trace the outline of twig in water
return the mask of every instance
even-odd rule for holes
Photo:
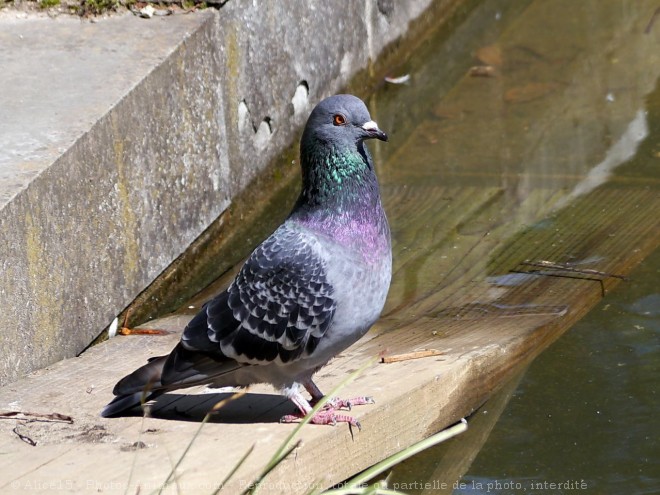
[[[520,264],[524,266],[531,266],[541,268],[546,268],[552,270],[556,270],[559,272],[553,272],[537,270],[526,271],[510,270],[514,273],[522,273],[545,276],[564,278],[571,278],[581,280],[597,281],[600,285],[601,291],[601,296],[605,297],[605,291],[604,278],[615,278],[626,281],[630,279],[622,275],[614,274],[591,269],[584,269],[576,268],[565,263],[557,263],[545,260],[541,260],[538,262],[533,262],[525,261]],[[562,271],[570,274],[557,273]],[[598,278],[587,277],[591,275]],[[578,275],[585,275],[585,277],[581,277]],[[573,273],[576,275],[569,275]]]
[[[656,19],[660,13],[660,7],[658,7],[654,12],[651,17],[651,18],[644,31],[644,34],[649,34],[653,26]]]
[[[520,264],[524,266],[530,266],[546,268],[570,272],[581,274],[601,276],[607,278],[617,278],[623,280],[628,280],[628,278],[622,275],[614,274],[592,269],[575,268],[565,263],[557,263],[545,260],[541,260],[537,262],[533,262],[525,261]]]

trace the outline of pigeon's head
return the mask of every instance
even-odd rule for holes
[[[306,124],[302,140],[303,144],[326,145],[353,148],[367,139],[375,138],[387,142],[387,135],[379,129],[377,125],[371,118],[367,108],[362,100],[352,95],[343,94],[329,97],[321,101],[313,110]]]

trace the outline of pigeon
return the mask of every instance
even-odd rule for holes
[[[302,173],[302,190],[290,214],[279,228],[254,250],[227,289],[208,301],[186,327],[179,342],[169,355],[151,358],[147,363],[119,381],[112,391],[116,397],[100,412],[103,417],[115,416],[171,390],[201,385],[213,387],[243,387],[257,383],[270,383],[295,404],[297,413],[283,417],[281,421],[290,422],[303,418],[324,395],[312,380],[313,375],[334,357],[361,338],[378,318],[383,308],[390,284],[392,265],[390,229],[382,204],[373,162],[364,141],[375,138],[387,142],[387,136],[372,119],[364,102],[353,95],[335,95],[322,100],[311,112],[301,137],[300,158]],[[369,396],[348,400],[332,399],[310,419],[313,424],[348,423],[359,427],[359,421],[339,411],[356,405],[374,402]],[[303,396],[303,387],[311,396],[311,402]]]

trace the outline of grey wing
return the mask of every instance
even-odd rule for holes
[[[199,335],[199,325],[186,330],[182,338],[184,345],[208,349],[212,346],[224,356],[244,364],[266,364],[274,361],[288,363],[311,354],[325,334],[332,320],[336,307],[331,284],[327,281],[325,263],[318,254],[317,242],[307,234],[288,228],[285,224],[254,251],[226,292],[211,300],[205,307],[206,335]],[[205,341],[200,347],[200,338]]]

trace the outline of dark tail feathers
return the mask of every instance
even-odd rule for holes
[[[169,356],[161,356],[150,359],[148,363],[120,380],[114,387],[113,392],[116,397],[101,411],[101,416],[105,417],[109,417],[117,415],[138,405],[145,401],[155,398],[167,390],[161,385],[161,377],[164,364]]]

